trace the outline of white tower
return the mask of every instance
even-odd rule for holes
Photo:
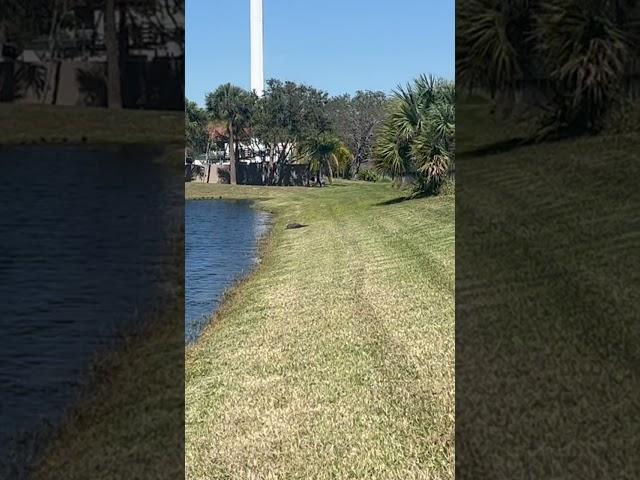
[[[261,97],[264,92],[264,55],[263,38],[264,34],[263,11],[263,0],[250,0],[251,34],[251,88]]]

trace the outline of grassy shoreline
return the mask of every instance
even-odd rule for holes
[[[0,105],[0,122],[3,126],[0,136],[0,145],[8,146],[15,145],[135,145],[170,144],[184,146],[184,113],[173,111],[150,111],[123,109],[117,110],[93,107],[53,106],[49,105],[8,103]]]
[[[161,306],[157,311],[145,315],[146,323],[135,333],[123,332],[123,338],[111,349],[96,357],[92,363],[88,381],[79,393],[79,397],[49,438],[45,438],[44,451],[38,455],[29,478],[36,480],[83,480],[99,473],[99,478],[113,480],[125,478],[173,479],[183,477],[183,401],[181,382],[183,367],[183,324],[176,319],[185,316],[182,301],[173,301]],[[175,298],[180,299],[184,296],[177,292]]]
[[[454,395],[453,366],[454,291],[453,196],[398,202],[399,193],[388,184],[340,182],[329,188],[279,188],[189,184],[186,191],[187,199],[246,199],[273,215],[273,227],[260,248],[261,264],[228,294],[212,325],[186,354],[186,458],[187,478],[336,478],[453,478]],[[284,230],[287,222],[300,222],[309,226],[298,230]]]
[[[255,255],[257,262],[248,272],[236,279],[224,290],[214,313],[208,317],[208,322],[204,329],[203,333],[215,328],[219,319],[224,318],[227,308],[233,301],[234,297],[241,295],[243,286],[255,275],[268,252],[272,244],[275,221],[275,213],[266,209],[260,205],[258,200],[250,200],[234,198],[223,198],[220,196],[213,198],[205,196],[199,197],[188,197],[188,193],[186,200],[191,201],[198,201],[217,200],[226,201],[249,202],[250,206],[270,216],[265,232],[257,239],[257,243]],[[200,336],[193,342],[185,345],[185,353],[187,353],[199,344]]]
[[[165,243],[166,263],[157,278],[166,281],[153,286],[162,292],[161,303],[143,308],[124,325],[113,332],[108,342],[94,353],[74,398],[61,418],[39,435],[32,452],[19,452],[24,457],[20,463],[11,467],[30,471],[33,480],[98,478],[107,479],[136,478],[171,479],[183,477],[184,439],[184,251],[182,186],[179,180],[165,190],[167,201],[162,210],[163,239]],[[176,176],[181,173],[182,149],[175,145],[157,146],[157,156],[152,160],[164,168],[175,169]],[[169,169],[165,175],[173,175]]]

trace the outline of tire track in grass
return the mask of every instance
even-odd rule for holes
[[[588,151],[599,143],[589,139],[552,145],[556,156],[566,151],[565,163],[553,167],[544,155],[546,145],[519,152],[517,160],[505,155],[480,159],[465,167],[476,178],[469,193],[476,201],[472,204],[458,203],[462,238],[476,238],[460,252],[465,274],[459,278],[458,315],[466,321],[457,325],[461,359],[466,359],[457,372],[462,385],[474,385],[474,390],[465,389],[458,423],[462,428],[461,440],[466,451],[477,456],[477,466],[467,475],[512,475],[527,469],[534,478],[568,474],[581,478],[605,478],[611,465],[622,472],[636,446],[624,442],[636,428],[627,421],[640,407],[632,391],[637,388],[637,330],[632,328],[639,309],[631,286],[638,273],[633,238],[624,233],[632,206],[627,200],[629,184],[622,181],[621,173],[605,167],[608,161],[615,165],[620,153],[608,151],[601,155]],[[491,450],[488,445],[500,445],[505,433],[494,435],[492,425],[515,426],[504,449]],[[610,416],[598,415],[596,405],[607,405],[617,413]],[[557,168],[558,176],[539,175],[546,168]],[[481,279],[492,278],[492,286],[476,279],[476,271]],[[593,203],[594,188],[601,189],[595,194],[602,202]],[[619,204],[617,209],[611,209],[612,202]],[[615,371],[614,379],[605,373]]]
[[[431,252],[419,241],[413,240],[428,224],[406,209],[388,209],[394,220],[379,221],[373,205],[375,197],[389,196],[382,186],[368,187],[366,195],[359,187],[309,190],[308,204],[295,215],[284,213],[281,218],[310,224],[308,228],[274,234],[274,247],[257,275],[241,287],[247,296],[235,298],[220,327],[198,352],[199,364],[210,355],[195,385],[188,385],[189,397],[197,395],[197,405],[188,407],[192,433],[187,431],[189,478],[398,479],[449,478],[453,446],[447,443],[452,423],[442,422],[442,392],[452,392],[453,381],[444,374],[444,386],[436,388],[427,375],[444,365],[436,361],[435,351],[443,345],[447,328],[425,328],[422,316],[426,312],[437,318],[442,305],[433,301],[448,282],[438,272],[454,265],[446,259],[446,240],[435,233],[437,247]],[[435,349],[430,364],[419,352],[427,342]],[[433,286],[428,295],[418,283],[432,279]],[[454,303],[450,292],[444,303]],[[433,272],[421,274],[426,265]],[[395,291],[393,298],[384,295]]]
[[[375,398],[377,416],[380,422],[378,442],[386,445],[384,457],[377,460],[386,466],[381,478],[441,478],[453,476],[452,460],[453,446],[453,378],[452,345],[448,347],[449,360],[436,359],[435,364],[425,368],[429,355],[416,355],[415,344],[421,337],[435,343],[435,354],[442,354],[444,345],[430,334],[441,335],[430,328],[411,331],[413,336],[407,337],[402,328],[416,323],[427,323],[435,318],[425,318],[420,322],[422,310],[414,291],[407,291],[407,286],[398,282],[398,258],[387,258],[380,262],[384,251],[393,251],[405,262],[423,263],[423,272],[442,265],[441,259],[421,254],[412,239],[398,236],[398,226],[414,216],[403,209],[390,211],[368,223],[365,236],[352,234],[361,229],[353,227],[346,229],[345,239],[353,256],[362,258],[359,262],[352,262],[351,277],[359,279],[354,293],[356,309],[353,316],[362,320],[353,326],[360,329],[360,335],[365,338],[375,365],[374,377],[370,380]],[[449,307],[449,335],[453,329],[452,270],[448,276],[449,290],[445,292],[439,280],[425,288],[434,288],[433,296],[443,299],[443,304]],[[422,279],[409,270],[414,286]],[[424,203],[413,206],[431,213]],[[395,238],[394,248],[390,248],[388,238]],[[442,377],[442,370],[448,370],[447,374]],[[426,237],[427,232],[424,228],[421,232]],[[434,376],[440,377],[435,385]],[[386,268],[391,263],[396,268]],[[446,317],[445,309],[440,314]],[[452,247],[449,254],[453,256]]]

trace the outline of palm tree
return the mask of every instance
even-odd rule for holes
[[[239,87],[229,84],[221,85],[214,93],[209,93],[206,97],[206,106],[208,112],[214,120],[224,121],[226,125],[229,142],[230,170],[230,184],[237,184],[236,136],[247,126],[252,114],[255,99],[253,95]]]
[[[324,172],[327,176],[331,185],[333,179],[333,172],[338,168],[339,162],[338,156],[343,154],[341,141],[335,135],[327,133],[321,133],[301,143],[299,150],[303,159],[308,165],[311,172],[315,173],[318,185],[322,185],[321,177]]]
[[[525,63],[529,47],[528,27],[531,21],[529,0],[464,0],[458,9],[456,24],[456,46],[458,53],[456,57],[456,74],[461,83],[468,86],[480,86],[488,89],[493,98],[499,90],[507,90],[513,88],[524,75]]]
[[[622,0],[546,0],[540,2],[532,35],[536,44],[536,51],[553,85],[554,109],[543,124],[538,136],[542,138],[558,130],[573,133],[596,130],[602,126],[602,120],[611,107],[620,105],[623,80],[637,54],[635,43],[638,39],[638,2]]]
[[[207,145],[208,137],[206,128],[208,119],[205,111],[199,107],[196,103],[185,98],[185,143],[188,148],[196,153],[205,153]]]
[[[542,81],[550,88],[550,93],[541,106],[550,106],[534,140],[542,140],[560,133],[579,133],[599,128],[606,112],[621,99],[620,89],[624,76],[634,61],[634,45],[638,38],[639,3],[633,0],[465,0],[458,10],[456,34],[456,71],[461,83],[470,88],[476,86],[488,89],[494,98],[498,92],[513,100],[515,93],[524,93],[528,86],[526,80]]]
[[[386,118],[379,133],[375,147],[376,169],[380,172],[391,176],[394,180],[402,182],[408,177],[413,181],[416,193],[436,194],[449,173],[453,163],[454,155],[455,121],[455,88],[452,82],[432,77],[421,76],[405,88],[400,87],[395,93]]]
[[[341,142],[335,155],[337,160],[336,174],[345,179],[351,177],[351,171],[353,166],[354,160],[354,156],[352,153],[343,142]]]

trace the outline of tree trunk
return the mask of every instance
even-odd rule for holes
[[[52,105],[56,105],[58,96],[62,61],[58,59],[55,63],[54,77],[53,82],[52,98],[51,103]]]
[[[331,185],[333,182],[333,173],[332,168],[330,162],[330,160],[328,160],[327,159],[326,164],[328,175],[328,183]]]
[[[275,161],[276,149],[275,145],[271,145],[270,150],[269,156],[268,175],[268,179],[267,181],[270,186],[274,185],[275,181]]]
[[[284,145],[278,156],[277,167],[277,186],[284,186],[284,181],[286,160],[288,155],[287,149],[289,145]]]
[[[510,88],[505,88],[498,91],[495,96],[496,116],[498,121],[503,121],[509,119],[513,111],[515,103],[515,93],[514,89]]]
[[[358,175],[360,171],[362,162],[363,162],[362,156],[362,149],[361,144],[358,140],[356,151],[356,154],[354,158],[355,168],[354,176]]]
[[[108,108],[122,108],[121,83],[120,66],[119,43],[116,29],[115,8],[115,0],[106,0],[105,15],[105,43],[107,54],[107,70]]]
[[[44,87],[43,89],[42,102],[47,103],[51,84],[54,73],[51,69],[55,69],[56,65],[54,61],[56,54],[58,29],[59,25],[59,19],[60,13],[58,9],[58,2],[53,2],[53,15],[50,27],[48,39],[48,55],[46,65],[46,74]]]
[[[15,79],[15,61],[12,59],[4,63],[5,66],[4,77],[1,87],[0,97],[0,101],[5,102],[9,102],[14,100],[16,96]]]
[[[230,184],[235,185],[237,184],[236,158],[235,145],[235,140],[233,126],[232,124],[229,124],[229,145],[230,167]]]
[[[283,186],[284,184],[284,165],[278,163],[277,168],[277,186]]]

